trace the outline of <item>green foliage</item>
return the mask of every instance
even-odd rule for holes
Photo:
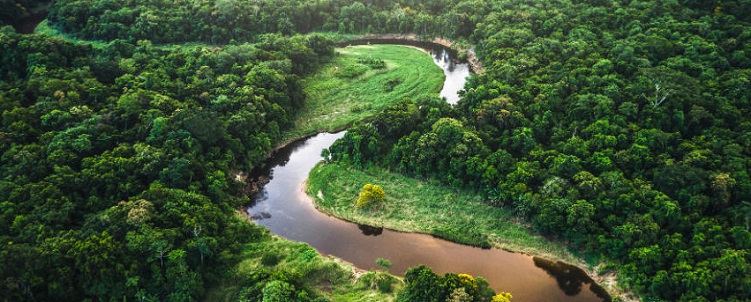
[[[628,284],[648,298],[668,300],[748,300],[749,238],[747,201],[751,200],[749,113],[751,59],[748,1],[646,1],[616,2],[518,1],[375,1],[367,4],[345,0],[305,1],[110,1],[58,0],[50,9],[49,26],[73,37],[102,40],[96,44],[76,44],[39,35],[18,36],[8,26],[0,30],[0,153],[0,196],[3,262],[2,279],[12,285],[2,300],[54,300],[196,299],[212,270],[220,270],[237,242],[255,239],[258,231],[226,217],[242,201],[232,197],[238,186],[231,171],[256,168],[269,151],[291,128],[296,113],[304,112],[310,121],[333,112],[308,114],[299,78],[313,71],[333,54],[333,43],[320,36],[284,36],[292,33],[325,30],[346,33],[409,33],[467,39],[487,69],[470,80],[456,109],[416,101],[391,108],[329,150],[329,160],[357,167],[382,167],[460,187],[480,188],[494,205],[508,207],[541,231],[617,261]],[[377,79],[360,94],[325,86],[319,90],[347,93],[328,97],[348,101],[376,91],[399,92],[379,101],[333,109],[361,119],[414,92],[413,83],[440,84],[401,76]],[[2,22],[24,14],[34,1],[2,2]],[[103,267],[101,258],[82,259],[78,253],[101,252],[113,266]],[[162,46],[158,43],[187,41],[223,46]],[[383,58],[386,69],[370,69],[356,79],[391,69],[392,62]],[[298,128],[324,129],[320,124]]]
[[[266,266],[273,266],[280,262],[280,256],[276,253],[264,253],[261,259],[261,263]]]
[[[343,67],[337,72],[337,76],[342,78],[351,79],[356,78],[362,75],[367,71],[368,71],[368,66],[361,64],[355,64],[353,65],[348,65]]]
[[[486,235],[478,232],[472,228],[467,226],[460,226],[458,227],[438,227],[432,230],[431,234],[434,236],[455,242],[484,248],[490,248],[491,244]]]
[[[298,300],[295,297],[295,287],[283,281],[275,280],[266,284],[262,290],[263,296],[262,302],[293,302]]]
[[[2,58],[0,101],[2,116],[0,147],[2,154],[0,202],[3,206],[0,239],[4,245],[1,278],[13,285],[0,293],[0,300],[115,300],[143,298],[156,300],[195,301],[203,297],[206,287],[220,281],[226,268],[237,261],[232,257],[242,244],[259,240],[262,230],[238,219],[233,209],[247,202],[235,194],[242,184],[234,179],[234,171],[257,167],[291,124],[292,115],[303,99],[298,77],[334,53],[330,41],[318,36],[300,37],[269,36],[257,44],[211,48],[198,46],[158,47],[145,40],[135,45],[120,41],[93,46],[37,35],[22,35],[4,31],[0,33]],[[270,255],[264,262],[270,266],[279,260]]]
[[[488,5],[478,2],[454,3],[447,1],[412,1],[405,3],[382,1],[363,3],[359,1],[343,0],[328,0],[313,2],[299,0],[289,1],[261,0],[253,2],[228,0],[216,1],[203,0],[197,1],[153,1],[146,3],[138,3],[103,0],[96,6],[80,0],[59,0],[51,9],[49,19],[52,25],[66,33],[90,40],[113,40],[119,38],[134,41],[147,39],[160,43],[200,42],[216,44],[253,41],[257,35],[267,33],[279,33],[285,35],[323,30],[342,34],[357,33],[414,33],[420,35],[459,37],[469,37],[474,30],[476,22],[488,13]]]
[[[405,289],[397,296],[397,301],[467,301],[471,302],[490,301],[492,296],[496,295],[495,291],[489,288],[487,282],[480,277],[476,279],[470,275],[462,274],[447,273],[443,276],[435,274],[431,269],[424,266],[410,268],[405,274]]]
[[[382,69],[386,68],[386,62],[382,59],[374,58],[370,57],[368,58],[358,58],[357,62],[360,64],[367,66],[373,69]]]
[[[375,261],[378,266],[387,271],[392,267],[392,263],[387,259],[383,258],[377,258]]]

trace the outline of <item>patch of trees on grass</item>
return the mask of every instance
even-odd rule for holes
[[[463,274],[447,273],[442,276],[434,273],[430,268],[423,266],[417,266],[409,269],[405,274],[405,287],[403,291],[398,294],[397,301],[443,301],[452,302],[467,301],[486,302],[491,301],[495,302],[510,301],[511,294],[503,292],[496,295],[495,291],[489,287],[488,282],[480,276],[476,278],[467,274]]]
[[[38,35],[19,35],[9,26],[0,30],[0,180],[0,300],[14,301],[147,300],[191,301],[201,298],[206,288],[224,277],[244,244],[269,239],[264,231],[237,217],[234,210],[248,201],[235,195],[244,184],[236,180],[233,171],[246,171],[259,166],[287,128],[303,100],[299,79],[333,54],[332,42],[319,36],[263,36],[258,43],[223,47],[153,46],[149,41],[127,42],[119,39],[96,47]],[[264,288],[263,295],[274,295],[290,288],[278,282]]]
[[[330,148],[329,159],[363,168],[376,164],[411,175],[441,180],[446,184],[483,190],[490,205],[508,207],[532,223],[537,230],[614,261],[624,282],[646,298],[673,301],[742,301],[751,299],[751,176],[751,123],[749,77],[751,70],[751,28],[731,13],[704,3],[685,6],[677,2],[616,1],[612,2],[523,1],[507,0],[485,5],[470,38],[487,71],[470,79],[455,110],[421,100],[399,102],[368,123],[357,125]],[[727,6],[748,5],[738,0]]]

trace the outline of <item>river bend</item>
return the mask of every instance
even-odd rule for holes
[[[394,264],[390,272],[401,275],[410,267],[423,264],[432,268],[436,273],[455,272],[484,277],[496,291],[506,291],[512,293],[514,301],[609,301],[607,294],[578,268],[520,254],[494,249],[482,249],[453,243],[427,235],[404,233],[350,223],[322,213],[315,209],[311,198],[304,193],[303,186],[310,171],[321,158],[321,151],[343,135],[344,131],[333,134],[325,133],[295,142],[277,151],[269,161],[269,182],[255,197],[255,202],[246,210],[255,222],[268,228],[272,232],[290,240],[306,242],[325,255],[333,255],[364,269],[376,269],[375,258],[387,258]],[[458,99],[457,91],[462,88],[470,70],[467,64],[457,64],[445,51],[428,50],[447,76],[442,95],[449,103],[455,103]]]

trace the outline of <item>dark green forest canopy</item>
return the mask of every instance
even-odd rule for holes
[[[751,300],[751,118],[751,36],[750,1],[458,1],[272,1],[129,1],[57,0],[50,11],[50,25],[73,37],[104,41],[96,47],[38,35],[21,36],[8,27],[0,29],[0,245],[0,277],[8,290],[0,290],[1,300],[110,300],[143,296],[171,300],[197,300],[208,283],[217,282],[241,245],[266,235],[230,214],[244,201],[234,197],[240,186],[232,173],[258,166],[291,123],[296,109],[304,100],[298,81],[333,53],[331,42],[319,36],[295,36],[291,34],[323,30],[345,33],[409,33],[444,36],[472,43],[487,72],[471,78],[456,109],[404,100],[370,123],[356,127],[330,150],[332,159],[362,166],[382,164],[404,173],[485,191],[490,205],[512,207],[541,231],[612,260],[626,284],[648,298],[690,301]],[[159,45],[159,43],[198,42],[230,46],[192,47]],[[15,2],[3,0],[0,12],[15,12]]]
[[[235,171],[248,171],[260,165],[291,123],[295,110],[303,101],[299,79],[333,54],[332,42],[319,36],[263,36],[257,44],[220,47],[155,46],[147,40],[132,44],[118,40],[94,47],[39,35],[20,36],[7,26],[0,33],[2,55],[0,105],[3,120],[0,129],[0,243],[0,272],[3,283],[0,301],[49,300],[64,301],[148,298],[175,301],[198,300],[208,285],[216,283],[228,271],[243,244],[268,237],[266,232],[238,218],[233,212],[248,200],[235,196],[245,184],[235,179]]]
[[[5,25],[10,25],[22,20],[23,19],[35,14],[44,12],[51,1],[37,0],[0,0],[0,22],[0,26]]]

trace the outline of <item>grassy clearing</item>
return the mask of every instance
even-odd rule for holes
[[[337,49],[337,54],[331,62],[320,69],[316,74],[304,79],[303,83],[306,96],[306,103],[297,116],[294,129],[286,134],[287,140],[309,135],[321,131],[331,131],[344,129],[355,121],[366,119],[402,98],[409,97],[415,99],[425,96],[437,96],[443,84],[444,78],[442,70],[434,64],[430,56],[415,48],[393,45],[360,45]],[[386,63],[382,68],[368,64],[369,61]]]
[[[297,291],[304,290],[316,296],[323,296],[332,301],[395,301],[396,292],[403,287],[402,281],[392,275],[382,272],[365,272],[337,259],[324,257],[307,244],[285,240],[267,233],[259,242],[248,244],[243,248],[243,255],[233,255],[241,259],[237,265],[225,275],[225,281],[220,286],[210,289],[205,296],[204,301],[237,301],[242,299],[242,293],[250,285],[261,282],[261,286],[270,280],[286,280],[293,279],[300,283],[295,286]],[[385,279],[390,286],[389,290],[382,288]],[[259,276],[271,276],[259,279]]]
[[[570,252],[565,245],[549,241],[524,225],[507,209],[488,206],[478,194],[465,190],[460,190],[439,184],[428,182],[381,170],[364,171],[341,166],[337,164],[319,164],[311,171],[308,181],[307,193],[314,198],[316,206],[322,211],[343,219],[360,223],[402,231],[433,234],[452,241],[475,245],[481,245],[486,242],[495,247],[551,259],[560,259],[576,265],[584,265],[583,261]],[[382,185],[387,196],[383,203],[365,208],[357,208],[353,206],[362,187],[366,183]]]

